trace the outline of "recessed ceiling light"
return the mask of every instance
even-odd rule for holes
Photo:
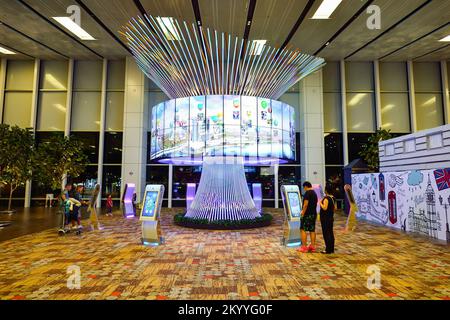
[[[8,55],[12,55],[16,54],[16,53],[5,48],[1,47],[0,48],[0,53],[3,54]]]
[[[172,17],[157,17],[158,24],[159,24],[167,40],[171,41],[176,40],[180,40],[180,36],[176,28]]]
[[[54,21],[55,20],[63,26],[69,31],[75,35],[82,40],[97,40],[94,38],[77,24],[69,17],[53,17]]]
[[[261,55],[262,52],[264,47],[267,42],[267,40],[254,40],[252,43],[253,49],[251,53],[251,55]]]
[[[342,1],[343,0],[323,0],[323,1],[313,16],[312,19],[329,19],[329,18]]]
[[[450,35],[449,35],[445,37],[438,41],[443,42],[450,42]]]

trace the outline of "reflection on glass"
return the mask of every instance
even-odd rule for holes
[[[173,166],[173,184],[172,193],[173,199],[178,200],[186,198],[186,188],[188,183],[194,183],[198,184],[200,182],[201,174],[201,166]]]

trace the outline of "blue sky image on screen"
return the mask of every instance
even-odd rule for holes
[[[206,115],[206,111],[205,96],[190,97],[190,138],[189,140],[190,154],[196,156],[202,156],[205,147],[206,121],[205,123]]]
[[[282,149],[283,136],[282,135],[282,127],[283,123],[282,118],[282,103],[278,101],[273,100],[272,103],[272,156],[278,158],[282,158],[283,154]]]
[[[241,111],[242,109],[241,127],[242,154],[244,156],[257,157],[257,123],[258,119],[257,112],[257,98],[255,97],[241,96]]]
[[[183,157],[188,156],[189,152],[188,144],[189,142],[189,118],[190,98],[181,98],[176,100],[175,125],[175,134],[174,157]]]
[[[241,138],[240,134],[241,112],[241,103],[240,96],[226,95],[224,97],[224,155],[229,156],[241,155]]]
[[[206,151],[206,155],[211,156],[219,156],[223,155],[223,126],[224,122],[223,109],[223,95],[215,95],[213,96],[207,96],[206,106],[207,132]]]
[[[146,193],[146,197],[144,202],[144,206],[142,214],[143,217],[147,217],[150,218],[154,216],[157,203],[156,203],[158,196],[158,192],[156,191],[149,191]]]
[[[259,138],[258,151],[258,157],[270,157],[272,152],[272,108],[270,99],[258,98],[258,134]]]
[[[300,202],[299,194],[296,192],[288,192],[288,199],[291,210],[291,216],[297,218],[295,217],[300,217],[301,213],[301,209]]]

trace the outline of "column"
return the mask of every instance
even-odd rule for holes
[[[138,67],[133,58],[127,56],[126,61],[125,90],[124,119],[123,133],[124,137],[123,144],[122,167],[122,194],[126,183],[134,183],[136,186],[137,202],[141,201],[145,190],[147,145],[147,133],[149,121],[148,99],[145,86],[145,76]]]
[[[375,104],[376,124],[376,129],[378,129],[382,127],[381,104],[381,95],[380,80],[379,63],[378,59],[373,62],[374,74],[374,79],[375,99]]]
[[[33,84],[32,102],[31,109],[30,124],[29,124],[35,134],[36,130],[36,126],[37,112],[39,93],[40,69],[40,59],[35,59],[34,69]],[[31,196],[32,180],[27,180],[25,188],[25,198],[24,207],[28,209],[31,205]]]
[[[323,94],[322,71],[320,70],[302,80],[300,84],[300,128],[302,175],[302,181],[309,181],[314,184],[320,184],[324,185],[325,181],[325,165],[324,142],[323,117]]]
[[[415,105],[415,92],[414,79],[413,64],[412,60],[407,60],[407,65],[408,87],[409,97],[410,117],[411,129],[412,133],[417,132],[416,108]]]
[[[447,62],[444,60],[445,61],[441,61],[441,75],[442,79],[443,99],[444,112],[445,120],[445,124],[450,124],[450,107],[449,86],[449,78],[447,66]]]
[[[0,60],[1,65],[0,68],[0,123],[3,123],[3,116],[4,100],[5,94],[6,78],[7,60],[3,58],[3,59]]]
[[[101,204],[103,184],[103,173],[104,151],[104,139],[105,133],[106,111],[107,102],[106,99],[107,84],[108,68],[108,60],[103,58],[102,75],[101,100],[100,120],[99,143],[98,171],[97,182],[101,186],[99,195],[97,199],[97,207],[101,209]]]
[[[173,191],[173,164],[169,164],[168,189],[168,208],[172,208],[172,201],[173,195],[172,197]]]
[[[340,73],[341,95],[341,109],[342,123],[343,145],[343,150],[344,166],[349,165],[348,138],[347,115],[346,86],[346,78],[345,61],[341,59],[340,64]]]
[[[279,178],[278,173],[279,175],[279,166],[280,165],[276,164],[274,166],[274,192],[275,204],[275,208],[278,209],[279,207]]]

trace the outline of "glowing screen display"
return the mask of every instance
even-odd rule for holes
[[[238,156],[295,160],[296,141],[295,116],[294,108],[284,103],[270,99],[245,96],[223,95],[209,95],[183,98],[170,100],[153,107],[151,118],[151,142],[150,151],[152,160],[160,160],[174,158],[184,158],[208,156]]]
[[[301,213],[301,208],[299,194],[296,192],[288,192],[288,199],[291,211],[291,216],[295,218],[300,217]]]
[[[147,217],[149,218],[154,217],[155,214],[158,196],[158,192],[156,191],[147,191],[143,209],[142,214],[143,217]]]

